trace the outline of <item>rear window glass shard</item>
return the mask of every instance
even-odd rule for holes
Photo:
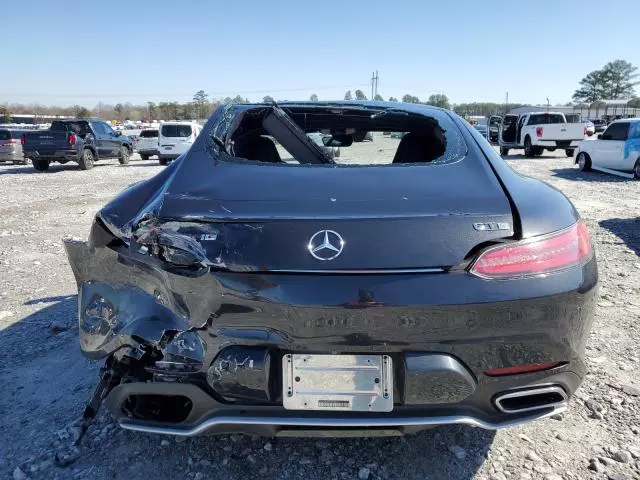
[[[257,105],[242,112],[240,119],[227,134],[231,140],[233,160],[242,161],[247,160],[270,164],[291,165],[342,166],[373,166],[419,164],[424,165],[447,164],[463,159],[468,149],[459,129],[449,114],[441,110],[428,107],[413,107],[407,110],[361,105],[326,105],[300,103],[275,106]]]

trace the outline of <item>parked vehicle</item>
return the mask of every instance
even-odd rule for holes
[[[23,151],[20,139],[24,131],[20,130],[8,129],[0,128],[0,162],[12,162],[15,164],[24,164],[28,163],[28,159],[25,159],[23,155]]]
[[[601,133],[605,131],[607,127],[607,123],[605,120],[601,119],[593,119],[591,120],[594,125],[595,131],[595,133]]]
[[[592,122],[588,120],[584,120],[582,123],[584,127],[584,132],[585,136],[589,136],[590,137],[594,135],[595,133],[595,126]]]
[[[488,121],[488,126],[487,139],[492,145],[498,144],[499,140],[499,131],[502,120],[502,117],[498,116],[491,116]]]
[[[542,154],[545,149],[551,151],[558,149],[565,149],[566,155],[572,157],[576,148],[584,138],[584,126],[580,123],[568,123],[561,112],[532,112],[523,114],[509,114],[500,119],[500,117],[491,117],[490,122],[500,120],[498,139],[501,155],[508,155],[510,150],[524,148],[526,156],[530,157]]]
[[[474,128],[452,112],[424,105],[395,103],[391,107],[376,102],[296,103],[236,104],[218,108],[190,150],[158,175],[129,187],[96,214],[88,242],[65,241],[68,258],[77,281],[80,348],[88,358],[105,360],[94,396],[84,412],[97,412],[103,400],[121,427],[152,433],[187,435],[240,431],[268,435],[342,433],[366,435],[380,429],[401,433],[443,424],[465,424],[494,429],[548,417],[563,410],[587,372],[585,350],[597,296],[597,263],[587,230],[576,209],[558,189],[513,171],[487,142],[477,142]],[[360,130],[406,132],[394,151],[370,148],[367,156],[345,155],[344,149],[363,147],[348,133]],[[322,145],[339,145],[348,161],[329,158],[307,134],[320,131],[331,135]]]
[[[317,132],[307,133],[307,135],[310,139],[323,150],[328,157],[332,159],[339,157],[341,152],[339,147],[325,146],[324,141],[331,139],[331,135],[328,135]]]
[[[160,125],[158,138],[159,150],[158,156],[160,165],[165,165],[170,161],[175,159],[187,151],[195,141],[202,129],[200,125],[194,122],[165,122]]]
[[[488,128],[486,124],[475,124],[471,125],[484,137],[487,138],[488,132]]]
[[[109,158],[118,158],[121,164],[127,164],[133,151],[133,146],[130,138],[113,130],[109,124],[102,119],[84,119],[57,120],[52,122],[51,127],[47,130],[25,132],[21,138],[24,155],[31,160],[35,169],[39,171],[47,171],[51,162],[66,163],[70,161],[77,162],[82,170],[91,169],[98,160]]]
[[[136,148],[142,160],[148,160],[152,156],[159,155],[159,129],[148,128],[141,131],[136,144]]]
[[[631,178],[640,179],[640,118],[617,120],[611,123],[603,133],[598,135],[597,139],[592,141],[583,141],[579,147],[576,163],[582,171],[597,170]]]

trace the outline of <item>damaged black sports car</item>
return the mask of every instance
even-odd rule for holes
[[[67,254],[78,284],[80,346],[88,358],[106,360],[86,415],[91,415],[104,402],[124,429],[180,435],[237,431],[265,435],[402,434],[441,424],[466,424],[495,430],[561,412],[585,375],[584,349],[591,323],[598,279],[596,261],[585,225],[568,199],[552,187],[514,172],[475,129],[451,112],[422,105],[368,102],[316,102],[220,106],[189,151],[156,176],[127,188],[97,214],[87,242],[66,242]],[[325,148],[341,148],[341,157],[332,156],[308,134],[320,134]],[[379,140],[358,142],[367,131]],[[395,139],[381,132],[398,132]]]

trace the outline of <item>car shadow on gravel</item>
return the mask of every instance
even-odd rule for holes
[[[599,222],[599,225],[619,237],[626,245],[630,249],[638,256],[640,256],[640,217],[634,218],[615,218],[603,220]]]
[[[583,172],[575,168],[561,168],[559,169],[552,169],[553,176],[569,180],[575,181],[598,182],[609,182],[616,183],[630,181],[628,179],[595,171]]]
[[[82,171],[76,163],[70,162],[66,164],[52,164],[47,171],[41,172],[34,169],[33,166],[29,165],[18,166],[14,168],[0,168],[0,175],[13,174],[41,174],[45,175],[58,173],[70,170]],[[98,163],[92,168],[99,168],[109,166],[109,163]]]

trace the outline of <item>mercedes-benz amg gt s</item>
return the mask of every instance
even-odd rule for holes
[[[95,392],[84,413],[90,417],[104,402],[123,428],[179,435],[236,431],[268,435],[405,433],[440,424],[467,424],[494,430],[561,412],[585,375],[584,349],[590,328],[599,275],[587,229],[572,205],[561,192],[539,181],[516,174],[473,127],[450,111],[414,104],[363,102],[299,103],[227,105],[216,110],[191,148],[155,177],[127,188],[97,214],[87,242],[66,241],[67,254],[78,284],[79,341],[87,358],[105,360]],[[328,148],[341,149],[340,158],[326,154]],[[309,137],[320,132],[324,148]]]

